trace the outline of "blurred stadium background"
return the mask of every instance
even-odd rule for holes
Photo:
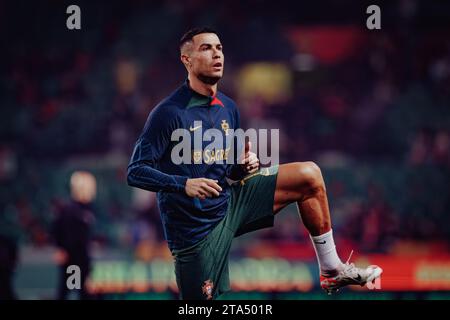
[[[93,268],[88,283],[89,290],[97,299],[172,299],[177,297],[171,256],[164,241],[154,194],[127,187],[126,169],[133,146],[148,114],[157,102],[185,80],[185,71],[179,60],[177,47],[180,36],[192,26],[209,25],[219,30],[225,53],[225,75],[219,87],[238,102],[244,127],[281,129],[280,162],[314,160],[321,166],[327,184],[338,251],[344,260],[353,248],[355,261],[362,264],[376,263],[384,268],[380,290],[347,290],[331,298],[320,291],[314,251],[293,207],[289,207],[276,219],[276,227],[241,237],[234,244],[231,256],[232,291],[223,299],[450,299],[450,2],[409,0],[378,2],[381,8],[381,30],[366,30],[366,4],[353,1],[233,1],[168,1],[0,1],[1,62],[0,173],[0,246],[3,257],[15,266],[14,289],[18,299],[55,299],[58,278],[55,243],[50,229],[60,207],[70,196],[69,180],[75,170],[88,170],[95,176],[97,187],[91,249]],[[66,7],[76,3],[81,9],[82,30],[70,31],[66,28]]]

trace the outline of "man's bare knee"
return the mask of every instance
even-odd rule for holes
[[[296,165],[297,169],[297,173],[300,184],[305,190],[309,194],[314,194],[320,192],[325,192],[325,186],[323,178],[319,166],[315,163],[311,161],[305,162],[297,162]]]

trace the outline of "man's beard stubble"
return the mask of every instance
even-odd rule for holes
[[[205,84],[210,85],[215,85],[221,78],[222,77],[214,76],[208,76],[203,74],[199,74],[198,77],[199,80]]]

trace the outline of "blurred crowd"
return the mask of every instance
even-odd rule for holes
[[[148,114],[157,103],[184,81],[186,75],[178,56],[178,40],[188,28],[198,25],[210,25],[218,30],[225,51],[225,75],[218,88],[234,99],[240,108],[243,128],[280,128],[280,162],[314,160],[321,166],[327,186],[335,230],[364,252],[387,252],[399,240],[439,241],[450,242],[450,187],[450,26],[442,13],[450,10],[448,2],[426,7],[426,1],[393,1],[383,9],[382,30],[365,30],[365,9],[336,1],[329,1],[329,11],[316,4],[291,3],[284,7],[276,1],[263,5],[261,1],[227,1],[222,3],[198,1],[135,1],[131,4],[115,2],[82,2],[82,30],[70,31],[65,29],[65,9],[51,2],[30,10],[27,2],[0,3],[0,24],[4,43],[0,58],[4,63],[0,79],[2,86],[0,128],[0,236],[10,242],[43,246],[54,242],[50,228],[69,195],[69,179],[74,170],[88,170],[95,176],[98,189],[94,213],[93,238],[99,245],[134,249],[144,258],[149,256],[148,249],[164,240],[154,194],[126,186],[126,167],[133,147]],[[307,236],[292,209],[278,221],[277,228],[253,237],[257,239],[306,240]],[[349,42],[343,48],[328,39]]]

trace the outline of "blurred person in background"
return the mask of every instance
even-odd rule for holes
[[[79,297],[83,300],[89,299],[89,294],[86,287],[86,280],[90,272],[91,266],[91,260],[89,252],[90,236],[90,232],[94,219],[92,203],[96,195],[96,179],[91,173],[84,171],[77,171],[72,174],[70,181],[71,199],[67,204],[62,205],[53,224],[53,234],[55,243],[58,249],[54,258],[59,265],[60,272],[57,298],[60,300],[66,300],[69,292],[67,285],[67,279],[71,274],[67,272],[67,268],[71,265],[75,265],[80,268],[81,276],[81,287],[79,291]]]

